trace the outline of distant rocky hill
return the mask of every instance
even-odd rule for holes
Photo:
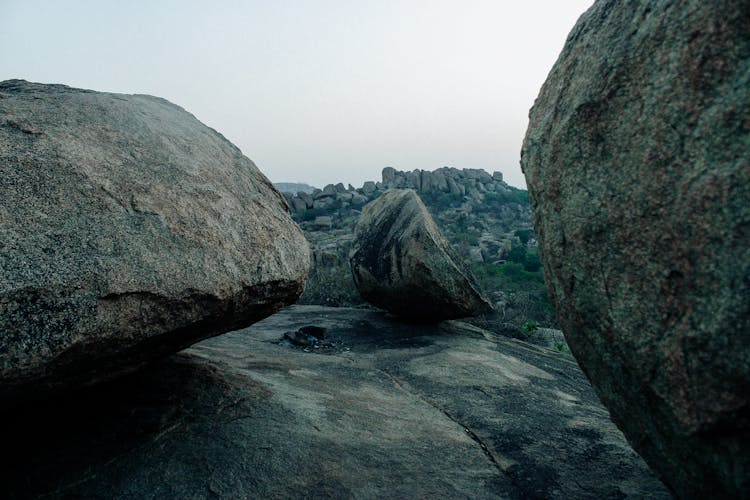
[[[278,183],[274,183],[274,185],[279,191],[284,192],[295,193],[299,192],[312,193],[316,188],[313,186],[303,183],[280,182]]]
[[[363,304],[352,279],[348,259],[353,237],[353,229],[363,206],[390,188],[412,188],[418,193],[445,235],[472,271],[495,307],[496,313],[471,320],[481,326],[506,333],[519,334],[524,323],[535,322],[547,326],[556,326],[556,320],[547,298],[533,228],[527,191],[506,185],[500,172],[489,173],[480,169],[460,169],[445,167],[432,171],[421,170],[401,171],[386,166],[379,181],[369,181],[358,187],[331,184],[311,192],[285,193],[293,217],[301,226],[313,250],[313,265],[301,303],[340,306],[350,306]]]

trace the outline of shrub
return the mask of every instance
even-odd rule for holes
[[[521,329],[526,335],[530,336],[537,332],[540,326],[539,322],[535,321],[527,321],[522,325]]]
[[[526,245],[531,238],[534,233],[533,230],[527,229],[519,229],[514,232],[514,233],[519,239],[523,245]]]

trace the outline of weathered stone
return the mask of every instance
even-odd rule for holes
[[[432,175],[432,190],[442,192],[448,192],[448,184],[445,175],[438,171],[434,171]]]
[[[465,268],[435,224],[416,192],[410,189],[400,190],[388,190],[365,207],[355,230],[355,238],[350,256],[350,263],[355,283],[363,298],[376,305],[401,316],[426,321],[431,321],[476,315],[491,310],[490,305],[482,296],[471,273]]]
[[[352,205],[362,205],[366,203],[367,203],[368,199],[366,196],[361,195],[357,193],[354,193],[351,200]]]
[[[488,332],[457,321],[431,325],[404,324],[374,310],[294,305],[248,329],[207,340],[127,378],[18,414],[0,416],[0,438],[7,461],[0,470],[3,498],[317,498],[670,498],[667,492],[613,424],[577,365],[567,356]],[[303,346],[291,346],[279,341],[287,331],[308,332],[310,324],[325,328],[325,347]]]
[[[482,196],[476,188],[472,187],[468,187],[467,189],[466,187],[466,196],[467,196],[474,201],[478,203],[482,202]]]
[[[421,173],[421,190],[424,192],[428,192],[432,191],[432,186],[431,171],[422,170]]]
[[[288,206],[291,208],[292,204],[293,196],[293,194],[289,192],[281,192]]]
[[[376,190],[376,186],[374,182],[372,181],[366,181],[363,186],[362,189],[363,193],[366,195],[372,194]]]
[[[386,185],[387,188],[394,187],[399,188],[403,188],[407,187],[407,179],[405,174],[399,172],[395,177],[395,180],[393,185]]]
[[[421,178],[420,174],[418,170],[413,171],[405,173],[406,183],[405,187],[413,188],[419,191],[421,188]]]
[[[338,193],[342,193],[346,192],[346,189],[342,182],[338,182],[334,187],[335,192]]]
[[[308,208],[307,207],[306,203],[299,197],[293,197],[291,203],[291,207],[293,211],[298,213],[304,211]]]
[[[317,229],[330,229],[333,225],[333,221],[332,217],[328,216],[316,216],[313,223]]]
[[[503,182],[503,175],[502,173],[498,171],[494,171],[492,174],[492,178],[496,181],[499,182]]]
[[[304,192],[297,192],[297,197],[302,200],[305,204],[307,209],[308,208],[312,208],[313,206],[313,200],[312,196],[308,193]]]
[[[185,348],[195,341],[252,323],[298,298],[309,267],[309,248],[301,232],[286,214],[283,198],[253,163],[228,141],[178,106],[152,96],[112,94],[13,80],[0,83],[0,279],[0,400],[22,394],[89,383],[137,368],[149,360]]]
[[[315,193],[312,195],[313,200],[319,200],[324,199],[331,198],[335,197],[335,192],[334,192],[330,190],[328,191],[323,190]]]
[[[333,197],[325,195],[327,196],[316,198],[313,203],[313,209],[324,209],[332,205],[335,201]]]
[[[466,168],[462,169],[463,176],[467,179],[472,179],[484,183],[490,182],[492,179],[488,173],[482,169],[471,169]]]
[[[530,190],[546,277],[570,347],[628,439],[680,497],[746,498],[750,488],[750,233],[750,3],[737,1],[623,2],[598,0],[579,20],[532,109],[521,160]]]
[[[459,186],[456,181],[452,178],[448,178],[447,180],[448,188],[450,193],[456,195],[460,195],[461,193]]]
[[[484,262],[484,258],[482,250],[480,247],[470,247],[469,250],[469,260],[473,262]]]
[[[382,182],[385,186],[390,187],[394,186],[396,182],[396,177],[397,171],[392,167],[386,167],[382,169]]]

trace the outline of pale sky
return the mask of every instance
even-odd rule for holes
[[[104,91],[158,95],[180,105],[235,143],[273,181],[305,182],[318,186],[339,182],[361,186],[365,180],[379,180],[382,167],[391,166],[401,170],[434,169],[444,166],[500,170],[511,185],[526,188],[518,161],[531,105],[578,17],[592,4],[592,0],[269,0],[226,1],[0,0],[0,80],[16,78]]]

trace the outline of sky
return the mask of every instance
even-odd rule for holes
[[[379,180],[382,167],[391,166],[401,170],[434,169],[444,166],[501,171],[509,185],[526,188],[519,164],[521,145],[528,122],[528,111],[578,17],[594,2],[588,0],[221,0],[214,1],[80,0],[0,0],[0,80],[16,78],[111,92],[156,94],[181,106],[234,143],[274,182],[305,182],[318,186],[340,182],[361,186],[365,180]]]

